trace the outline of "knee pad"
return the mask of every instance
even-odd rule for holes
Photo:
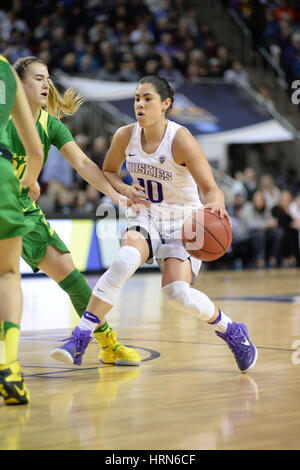
[[[195,289],[190,287],[188,283],[183,281],[176,281],[167,285],[162,289],[165,300],[171,305],[175,308],[202,319],[206,321],[210,320],[214,316],[215,307],[212,301],[203,293]]]
[[[94,288],[93,295],[111,305],[114,305],[117,295],[125,282],[137,269],[141,263],[141,256],[139,251],[134,247],[126,245],[126,246],[121,247],[117,256],[110,267],[100,278]]]

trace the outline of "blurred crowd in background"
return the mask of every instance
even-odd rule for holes
[[[252,34],[254,48],[264,46],[271,54],[276,62],[284,71],[289,85],[295,80],[300,78],[300,0],[224,0],[224,4],[236,10],[250,30]]]
[[[190,7],[188,0],[166,0],[159,2],[155,0],[114,0],[108,2],[104,0],[62,0],[54,3],[49,0],[1,0],[0,15],[0,52],[13,63],[20,57],[28,55],[37,55],[47,63],[50,73],[57,68],[69,74],[80,74],[105,80],[136,81],[142,76],[157,73],[165,77],[177,87],[184,82],[193,83],[203,77],[223,77],[231,81],[248,82],[249,78],[241,63],[232,60],[226,48],[209,23],[199,21],[195,9]]]
[[[184,84],[194,84],[204,77],[224,78],[227,82],[246,86],[250,81],[249,76],[242,63],[232,58],[211,24],[199,21],[195,10],[189,4],[188,0],[110,0],[62,0],[54,3],[50,0],[1,0],[0,11],[0,51],[12,64],[20,57],[35,55],[43,59],[48,66],[50,74],[58,69],[66,73],[112,81],[137,82],[141,76],[159,73],[176,88]],[[235,267],[299,266],[300,196],[291,187],[276,184],[270,174],[256,175],[253,168],[245,168],[235,176],[236,184],[232,185],[229,194],[227,186],[223,188],[227,199],[227,206],[233,222],[233,246],[225,260]],[[235,9],[253,33],[254,48],[263,44],[283,68],[289,82],[300,77],[300,1],[270,0],[223,0],[224,5]],[[42,194],[39,203],[48,216],[95,216],[96,208],[106,199],[81,179],[56,149],[52,147],[49,154],[48,162],[41,175]],[[101,134],[90,143],[89,137],[81,134],[75,136],[76,142],[101,169],[109,143]],[[272,105],[267,87],[262,86],[259,91],[264,100]],[[122,177],[129,182],[125,167]]]

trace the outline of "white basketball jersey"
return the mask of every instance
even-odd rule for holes
[[[154,153],[148,154],[142,150],[141,135],[142,128],[136,123],[126,150],[126,166],[127,170],[133,179],[133,184],[138,184],[143,187],[152,207],[179,207],[185,206],[198,207],[202,205],[200,201],[197,186],[192,176],[187,168],[176,163],[173,158],[172,153],[172,146],[173,140],[177,131],[181,126],[174,122],[168,121],[166,132],[158,148]]]

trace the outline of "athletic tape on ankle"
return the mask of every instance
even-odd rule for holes
[[[165,300],[171,305],[175,308],[184,311],[184,312],[201,319],[207,321],[212,318],[214,313],[215,307],[212,301],[202,292],[190,287],[188,283],[183,281],[175,281],[167,285],[162,289]]]
[[[111,305],[114,305],[117,297],[124,283],[137,269],[141,263],[141,256],[139,251],[135,247],[129,246],[122,246],[116,258],[110,267],[98,281],[93,290],[93,295]]]

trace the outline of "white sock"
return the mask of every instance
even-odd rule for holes
[[[92,332],[95,330],[100,323],[100,321],[97,316],[96,316],[90,312],[86,311],[81,318],[78,327],[82,330],[89,330]]]
[[[219,309],[219,315],[215,322],[209,324],[214,326],[215,330],[222,332],[226,332],[227,330],[228,324],[232,323],[232,319],[227,316]]]

